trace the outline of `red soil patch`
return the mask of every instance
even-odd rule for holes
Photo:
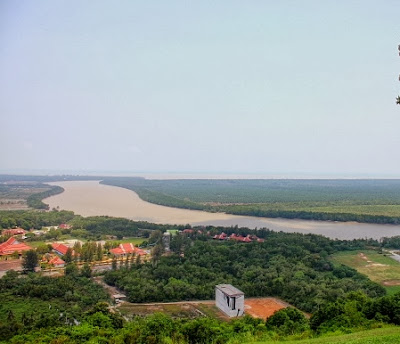
[[[22,270],[22,260],[18,259],[9,259],[7,260],[1,260],[0,263],[0,271],[7,271],[12,269],[18,271],[18,270]]]
[[[273,315],[277,311],[281,309],[285,308],[290,305],[278,299],[274,298],[258,298],[256,299],[245,299],[245,313],[257,318],[265,319]]]
[[[5,275],[8,270],[22,271],[22,260],[18,259],[9,259],[7,260],[0,260],[0,278]]]
[[[385,280],[387,281],[383,281],[383,285],[388,286],[399,286],[400,284],[400,280]]]

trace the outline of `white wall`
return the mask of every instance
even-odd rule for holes
[[[220,289],[216,288],[216,306],[220,309],[226,314],[230,317],[233,317],[242,316],[244,312],[244,295],[232,297],[230,297],[223,293]],[[229,301],[229,306],[228,304]]]

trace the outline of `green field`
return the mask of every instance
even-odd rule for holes
[[[400,327],[391,327],[387,328],[376,329],[344,335],[326,337],[328,336],[313,339],[299,340],[294,340],[284,341],[281,343],[290,344],[335,344],[339,343],[348,344],[398,344],[400,341]],[[267,341],[263,342],[256,342],[259,344],[269,344],[278,343],[278,341]]]
[[[349,266],[361,273],[368,276],[371,280],[381,284],[386,288],[389,293],[393,293],[400,290],[400,263],[389,257],[383,254],[379,254],[378,252],[370,250],[366,250],[362,251],[353,251],[336,253],[331,258],[332,261],[337,264],[341,264]]]
[[[120,240],[118,239],[114,240],[119,243],[131,243],[138,246],[139,245],[145,240],[144,238],[132,237],[130,238],[125,238]]]

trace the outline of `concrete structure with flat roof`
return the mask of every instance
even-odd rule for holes
[[[238,317],[244,315],[244,293],[235,287],[229,284],[220,284],[215,287],[216,302],[216,306],[228,316],[231,317]]]

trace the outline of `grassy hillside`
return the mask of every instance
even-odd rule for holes
[[[387,290],[389,294],[400,291],[400,263],[389,257],[372,250],[365,250],[361,251],[339,252],[334,254],[331,258],[332,261],[337,264],[342,264],[354,268],[359,272],[369,277],[373,281],[383,285]]]
[[[365,331],[344,335],[325,337],[327,336],[313,339],[299,340],[287,341],[281,342],[287,344],[337,344],[341,343],[350,344],[398,344],[400,341],[400,327],[390,327],[386,328],[376,329]],[[267,341],[263,342],[257,342],[260,344],[269,344],[278,343],[275,341]]]

